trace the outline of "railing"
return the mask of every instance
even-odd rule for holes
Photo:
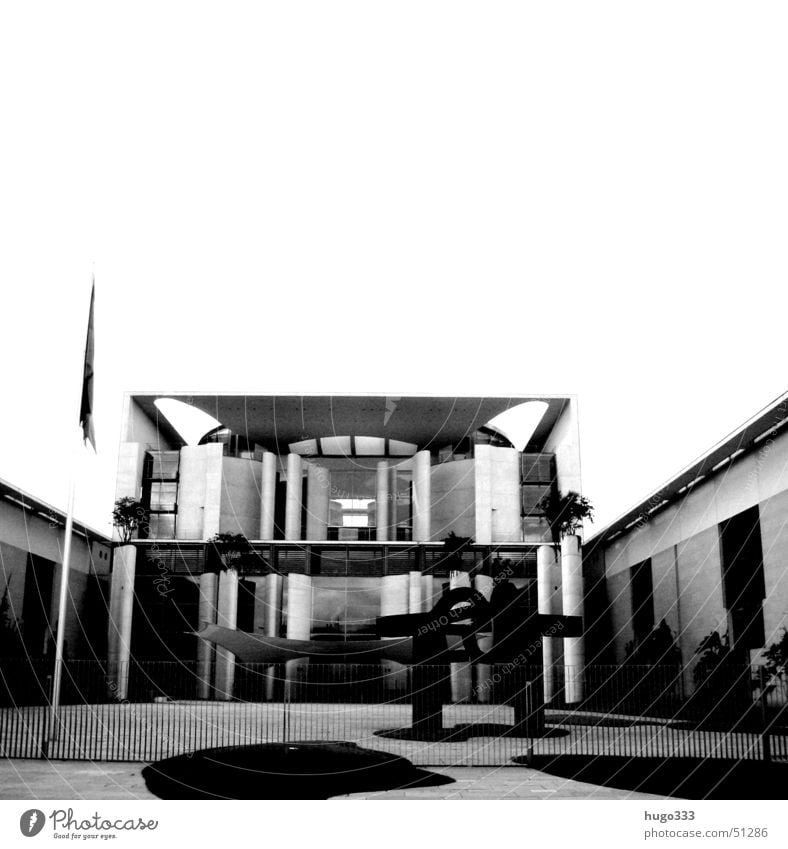
[[[391,665],[332,665],[296,661],[284,665],[236,664],[231,700],[215,689],[210,700],[197,699],[200,683],[196,662],[132,662],[128,668],[128,693],[121,699],[104,664],[94,661],[69,661],[65,667],[62,704],[55,738],[48,739],[50,666],[46,661],[0,661],[0,754],[9,757],[148,761],[209,747],[304,740],[343,740],[402,755],[421,765],[505,765],[528,755],[624,755],[630,757],[710,757],[788,759],[788,716],[773,696],[761,705],[757,679],[747,667],[728,675],[724,688],[687,695],[685,671],[672,667],[592,666],[581,671],[550,670],[553,698],[543,705],[544,677],[525,666],[423,667],[417,670]],[[433,685],[440,708],[440,733],[427,738],[414,733],[414,701]],[[583,681],[579,702],[566,703],[565,678]],[[452,702],[459,674],[467,683],[460,700]]]

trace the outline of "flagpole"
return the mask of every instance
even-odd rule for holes
[[[49,755],[48,747],[58,739],[59,721],[64,653],[65,629],[69,584],[71,552],[73,532],[73,520],[76,484],[76,464],[72,458],[65,530],[65,537],[59,596],[55,652],[55,658],[50,709],[46,756]]]
[[[77,451],[74,445],[71,464],[65,531],[58,609],[54,667],[50,705],[50,713],[46,739],[43,747],[45,757],[51,754],[51,745],[58,740],[60,725],[60,710],[64,657],[65,631],[70,573],[77,463]],[[93,366],[94,348],[93,331],[95,288],[95,278],[92,282],[87,334],[83,358],[82,390],[80,406],[80,424],[84,441],[90,440],[95,450],[95,440],[92,417],[93,397]]]

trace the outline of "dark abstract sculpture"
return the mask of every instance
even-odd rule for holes
[[[541,673],[543,635],[574,637],[582,634],[582,618],[540,614],[525,603],[525,594],[506,581],[495,586],[489,601],[478,591],[465,587],[447,590],[430,612],[381,617],[377,618],[377,633],[384,639],[353,642],[312,640],[301,641],[255,635],[214,625],[205,626],[197,635],[231,652],[242,662],[275,664],[315,656],[328,663],[371,663],[388,660],[411,666],[413,718],[410,737],[435,741],[442,738],[442,687],[446,677],[439,669],[455,662],[503,665],[510,692],[508,699],[516,711],[512,734],[527,735],[539,732],[543,726],[542,692],[535,689]],[[492,633],[491,648],[483,652],[479,645],[478,635]]]

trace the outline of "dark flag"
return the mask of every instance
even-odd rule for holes
[[[94,368],[94,309],[95,283],[93,283],[91,294],[87,336],[85,351],[80,416],[80,422],[83,432],[83,438],[90,441],[95,451],[96,445],[93,418],[93,390]]]

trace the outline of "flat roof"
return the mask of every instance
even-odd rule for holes
[[[414,443],[420,448],[439,448],[448,443],[456,444],[504,411],[530,401],[543,401],[548,407],[529,441],[526,451],[539,452],[572,396],[566,395],[458,396],[370,394],[287,394],[265,395],[172,392],[134,392],[127,395],[152,421],[162,423],[163,417],[153,403],[159,399],[171,399],[184,402],[212,416],[234,432],[262,445],[283,447],[305,439],[348,435],[380,437]],[[184,442],[168,429],[166,436],[176,444]]]
[[[766,440],[784,429],[788,423],[788,391],[761,410],[739,428],[727,436],[661,486],[652,491],[648,496],[584,542],[586,548],[606,544],[627,533],[640,523],[681,499],[698,484],[725,470],[730,464],[743,455],[757,449]]]

